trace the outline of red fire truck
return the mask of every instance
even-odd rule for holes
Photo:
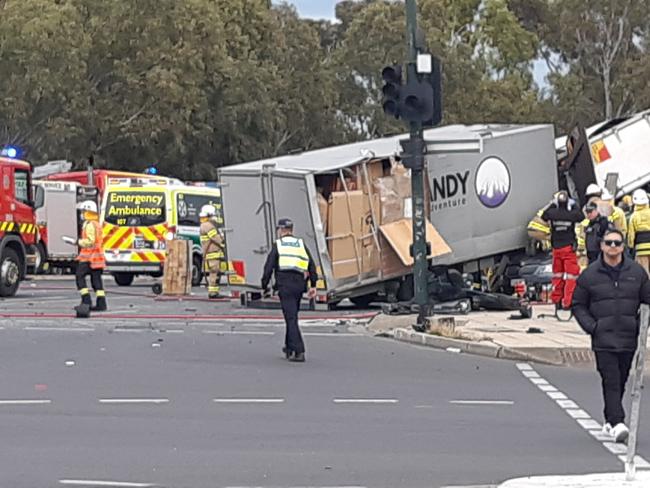
[[[34,256],[29,253],[37,241],[38,230],[36,224],[35,209],[37,205],[34,201],[31,180],[32,167],[30,163],[12,158],[0,156],[0,297],[9,297],[16,294],[21,281],[25,277],[28,265],[33,265]]]

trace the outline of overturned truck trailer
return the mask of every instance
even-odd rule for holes
[[[412,230],[410,221],[412,213],[410,174],[399,164],[400,140],[407,136],[397,136],[225,167],[219,171],[223,190],[225,229],[231,267],[229,282],[235,293],[259,288],[263,265],[275,238],[275,221],[286,216],[294,221],[296,234],[304,238],[317,261],[319,276],[317,303],[336,304],[345,297],[358,304],[364,304],[378,297],[390,300],[408,300],[414,291],[411,276],[412,259],[409,254]],[[450,126],[424,131],[427,148],[427,239],[431,243],[433,264],[452,265],[465,272],[478,273],[502,261],[502,257],[523,250],[527,243],[526,223],[551,198],[558,185],[552,125],[477,125],[473,126]]]

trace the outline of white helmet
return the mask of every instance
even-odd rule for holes
[[[614,198],[612,194],[606,189],[605,189],[602,191],[601,198],[603,201],[612,201]]]
[[[602,194],[602,190],[601,189],[597,184],[593,183],[587,186],[585,194],[586,197],[596,196],[600,196]]]
[[[98,213],[98,210],[97,205],[94,201],[88,200],[81,202],[77,207],[78,209],[82,211],[89,212]]]
[[[642,189],[638,189],[634,191],[632,198],[634,204],[637,205],[648,205],[650,202],[650,200],[647,193]]]
[[[208,217],[212,217],[216,215],[216,211],[213,205],[205,204],[207,205],[202,206],[199,216],[202,218]]]

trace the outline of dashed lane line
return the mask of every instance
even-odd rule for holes
[[[95,328],[87,327],[57,327],[35,326],[27,326],[22,330],[33,331],[54,331],[77,332],[82,332],[95,331]]]
[[[53,400],[47,399],[31,399],[27,400],[23,399],[18,400],[0,400],[0,406],[7,405],[5,406],[18,405],[40,405],[51,404]]]
[[[202,332],[203,334],[224,335],[238,335],[261,336],[271,336],[275,335],[275,332],[261,331],[240,331],[218,330],[203,330]]]
[[[162,404],[166,404],[170,402],[170,400],[166,398],[105,398],[101,398],[98,400],[100,404],[153,404],[157,405]]]
[[[98,487],[127,488],[152,488],[158,486],[150,483],[127,482],[115,481],[94,480],[76,479],[63,479],[59,480],[59,484],[66,486]]]
[[[285,398],[215,398],[211,401],[218,404],[280,404],[285,402]]]
[[[476,405],[480,406],[487,405],[498,405],[509,406],[514,405],[514,401],[508,400],[453,400],[448,402],[451,404],[462,405]]]
[[[367,398],[334,398],[333,401],[336,404],[395,404],[399,403],[399,399],[389,398],[373,398],[375,399]]]
[[[530,382],[543,392],[572,418],[586,431],[594,438],[601,443],[603,447],[613,454],[622,462],[626,463],[626,446],[614,443],[612,436],[606,435],[602,433],[602,425],[598,422],[591,418],[590,414],[583,409],[566,395],[539,375],[529,363],[518,363],[517,367],[524,377],[528,378]],[[635,463],[638,469],[650,469],[650,463],[638,454],[635,458]]]

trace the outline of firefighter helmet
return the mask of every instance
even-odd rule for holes
[[[642,189],[638,189],[634,191],[632,198],[634,204],[637,205],[648,205],[649,203],[649,198],[647,193]]]
[[[206,218],[213,217],[216,215],[216,211],[213,205],[206,204],[201,208],[200,213],[200,218]]]
[[[78,209],[82,211],[87,212],[98,213],[98,210],[97,205],[94,201],[88,200],[82,202],[78,205]]]
[[[587,186],[585,193],[586,198],[587,197],[596,196],[601,196],[602,192],[602,190],[597,184],[593,183],[592,183]]]

